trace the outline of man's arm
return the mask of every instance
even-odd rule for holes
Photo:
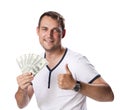
[[[100,77],[98,78],[91,84],[87,84],[82,82],[80,83],[81,85],[80,93],[89,97],[95,100],[100,101],[113,101],[114,99],[114,95],[110,86]]]
[[[33,79],[33,75],[29,73],[24,73],[26,74],[23,74],[17,77],[18,87],[19,85],[17,92],[15,93],[15,97],[17,104],[19,108],[24,108],[29,102],[33,94],[34,93],[33,88],[31,84],[31,82]]]
[[[114,99],[114,95],[112,90],[110,86],[104,81],[102,77],[100,77],[98,78],[91,83],[89,84],[90,83],[85,83],[80,81],[80,87],[81,85],[80,89],[79,93],[80,91],[80,93],[93,99],[99,101],[113,101]],[[68,67],[68,65],[66,65],[66,73],[64,74],[59,74],[58,77],[58,86],[62,89],[73,89],[75,87],[76,83],[75,79],[73,77],[71,72]]]
[[[31,88],[30,86],[28,90],[23,90],[19,87],[15,95],[15,97],[17,104],[19,108],[24,108],[29,102],[33,94],[33,91],[32,86]]]

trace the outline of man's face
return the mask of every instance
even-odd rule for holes
[[[40,24],[40,28],[37,28],[37,33],[39,37],[40,44],[42,45],[44,49],[48,51],[59,48],[60,45],[61,47],[61,41],[63,34],[62,28],[59,26],[58,22],[50,17],[46,16],[45,15],[42,19]]]

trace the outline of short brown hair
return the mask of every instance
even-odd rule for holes
[[[39,19],[38,26],[39,29],[41,21],[44,16],[48,16],[56,20],[57,20],[57,21],[60,25],[63,31],[65,28],[65,22],[64,24],[65,20],[62,15],[57,12],[53,11],[49,11],[44,13],[43,13]]]

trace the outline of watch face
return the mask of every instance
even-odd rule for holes
[[[76,83],[75,87],[74,88],[73,87],[74,91],[78,92],[80,89],[80,83]]]

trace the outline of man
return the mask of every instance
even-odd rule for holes
[[[20,108],[22,108],[26,106],[29,102],[32,97],[32,96],[34,92],[37,100],[38,106],[41,110],[87,110],[86,103],[86,97],[89,97],[95,100],[100,101],[113,101],[114,99],[114,95],[110,86],[104,80],[101,76],[89,62],[86,57],[80,54],[62,46],[61,40],[64,38],[65,34],[65,29],[64,18],[58,13],[53,11],[49,11],[44,13],[43,13],[39,20],[39,22],[36,30],[39,37],[40,45],[44,48],[45,52],[43,56],[48,61],[48,65],[43,68],[38,74],[34,76],[32,73],[24,73],[18,76],[17,79],[18,85],[19,87],[15,95],[16,100],[19,107]]]

